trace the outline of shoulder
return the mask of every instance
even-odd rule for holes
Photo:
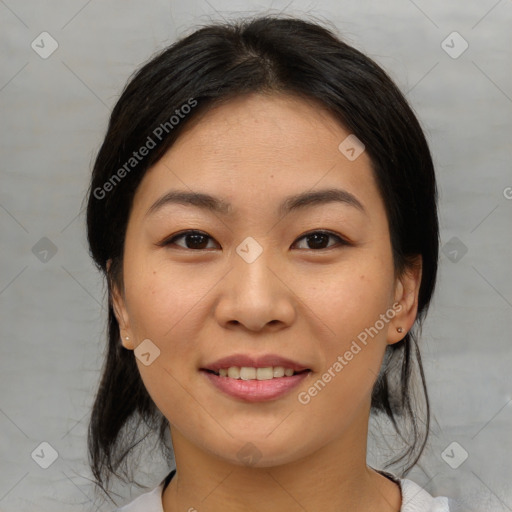
[[[160,483],[160,484],[150,491],[139,496],[128,504],[116,509],[111,512],[163,512],[162,497],[164,489],[176,472],[174,468]]]
[[[452,505],[454,501],[446,497],[434,497],[419,485],[413,481],[405,478],[398,478],[395,474],[382,470],[377,470],[377,472],[393,481],[400,486],[402,497],[402,504],[399,512],[462,512],[459,508],[452,509]]]
[[[449,499],[446,497],[434,497],[417,484],[409,479],[400,479],[399,481],[402,492],[402,506],[399,512],[451,512],[449,505]]]
[[[143,494],[139,496],[134,500],[127,504],[113,511],[114,512],[163,512],[162,501],[162,497],[163,483],[162,483],[151,491]]]

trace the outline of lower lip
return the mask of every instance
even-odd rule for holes
[[[200,370],[209,380],[214,386],[228,395],[237,398],[250,402],[256,402],[273,400],[281,397],[297,386],[311,373],[310,371],[287,377],[282,377],[265,380],[249,380],[235,379],[228,377],[222,377],[204,370]]]

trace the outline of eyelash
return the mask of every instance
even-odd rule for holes
[[[201,231],[195,230],[187,230],[172,236],[173,237],[168,238],[157,244],[159,246],[164,247],[168,246],[173,245],[175,241],[188,235],[196,234],[197,235],[202,235],[205,237],[212,239],[207,233]],[[306,233],[297,239],[297,241],[304,239],[315,234],[327,235],[330,237],[338,239],[339,243],[337,245],[346,246],[352,245],[349,242],[340,236],[330,231],[326,230],[317,230]],[[308,249],[316,252],[331,249],[336,247],[336,244],[329,247],[324,248],[320,249]],[[178,246],[182,249],[194,251],[208,250],[206,249],[191,249],[186,247]]]

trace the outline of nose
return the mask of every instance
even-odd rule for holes
[[[296,297],[292,290],[293,284],[291,273],[286,271],[285,263],[270,257],[271,250],[265,250],[253,261],[247,260],[234,251],[232,261],[232,267],[220,284],[218,289],[220,296],[216,303],[215,315],[219,324],[226,328],[241,326],[251,331],[260,331],[265,328],[274,331],[279,330],[291,325],[294,321],[297,309],[296,304]]]

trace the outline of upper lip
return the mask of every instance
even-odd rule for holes
[[[236,354],[221,358],[213,362],[207,364],[201,368],[214,371],[231,367],[252,367],[256,368],[273,367],[281,367],[293,369],[296,373],[310,368],[300,363],[284,357],[274,354],[266,354],[258,356],[252,356],[244,354]]]

